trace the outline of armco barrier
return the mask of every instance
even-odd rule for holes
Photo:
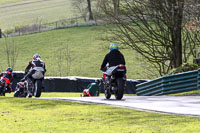
[[[139,96],[152,96],[170,94],[184,92],[194,90],[198,90],[200,87],[200,69],[197,70],[180,73],[177,74],[164,76],[147,82],[136,85],[136,94]]]
[[[86,87],[87,89],[88,84],[95,82],[96,79],[100,79],[99,78],[95,78],[79,77],[45,77],[43,84],[43,85],[45,88],[45,92],[82,92]],[[126,83],[127,83],[127,85],[124,93],[127,94],[136,94],[136,85],[142,83],[142,82],[146,82],[146,80],[134,80],[128,79]],[[22,72],[14,72],[14,78],[12,86],[13,90],[13,92],[15,88],[17,83],[18,82],[24,77],[24,73]],[[103,85],[103,84],[100,86],[102,94],[104,92]]]

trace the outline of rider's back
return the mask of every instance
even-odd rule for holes
[[[32,68],[37,67],[44,67],[44,62],[41,60],[33,60],[31,64],[32,64]]]
[[[117,65],[121,64],[125,65],[125,62],[124,57],[120,51],[116,50],[113,50],[109,52],[106,56],[107,60],[109,64],[109,67],[113,66],[117,66]]]

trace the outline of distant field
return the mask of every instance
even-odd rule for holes
[[[22,0],[1,0],[0,3],[4,3],[11,2],[24,1]]]
[[[90,26],[88,27],[78,27],[51,31],[35,34],[25,35],[23,36],[9,37],[7,42],[11,43],[13,39],[17,45],[18,49],[18,56],[16,64],[15,71],[24,71],[28,61],[32,59],[33,54],[38,53],[40,54],[42,58],[46,63],[47,71],[46,76],[60,76],[60,71],[62,72],[62,76],[84,76],[100,78],[102,74],[99,69],[103,59],[106,53],[109,52],[108,45],[109,47],[110,42],[106,42],[98,39],[104,34],[104,26]],[[144,72],[144,68],[140,65],[140,61],[136,59],[137,56],[133,50],[121,50],[124,55],[127,63],[127,74],[128,78],[135,79],[143,79],[147,77],[147,73]],[[4,71],[7,66],[7,62],[5,52],[3,47],[0,47],[0,54],[1,60],[0,65],[1,71]],[[70,66],[70,70],[67,69],[67,64],[67,60],[59,58],[60,54],[62,56],[66,55],[66,51],[68,49],[69,53],[67,54],[71,61],[68,66]],[[0,45],[3,46],[5,44],[5,40],[2,38],[0,41]],[[59,60],[63,60],[61,64]]]
[[[61,20],[61,19],[74,17],[74,15],[72,11],[71,0],[5,0],[1,0],[0,3],[0,28],[4,30],[14,28],[15,26],[26,25],[37,24],[40,22],[44,23],[49,22]]]

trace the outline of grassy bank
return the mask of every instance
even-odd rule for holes
[[[28,61],[32,59],[33,54],[38,53],[41,55],[41,59],[46,62],[47,71],[46,76],[80,76],[97,77],[101,77],[101,73],[99,70],[100,66],[105,55],[109,51],[108,47],[110,43],[100,40],[101,36],[105,35],[104,30],[104,26],[91,26],[87,27],[77,27],[73,28],[56,30],[35,34],[13,37],[9,37],[6,42],[12,44],[13,39],[16,45],[17,45],[18,51],[17,50],[18,55],[14,71],[24,71]],[[137,79],[146,78],[147,74],[141,66],[141,62],[135,58],[137,57],[133,50],[121,50],[125,57],[127,64],[127,74],[128,78]],[[0,38],[0,45],[1,45],[0,49],[1,63],[0,61],[1,71],[3,71],[7,66],[7,60],[4,47],[5,45],[5,40]]]
[[[14,71],[24,71],[27,64],[32,58],[33,54],[38,53],[40,54],[42,58],[46,63],[47,71],[46,76],[82,76],[100,78],[102,73],[98,70],[106,53],[109,52],[108,47],[111,42],[108,42],[100,40],[101,36],[105,36],[104,26],[92,26],[90,27],[80,27],[65,29],[56,30],[35,34],[13,37],[9,37],[6,41],[0,38],[0,55],[1,59],[0,64],[0,72],[4,71],[8,65],[7,61],[7,57],[5,49],[5,43],[10,44],[15,43],[17,48],[17,54],[18,54],[15,66]],[[0,2],[0,11],[1,12],[0,19],[0,28],[4,30],[8,27],[10,28],[17,25],[17,26],[41,22],[48,22],[56,21],[60,19],[71,17],[70,15],[73,15],[71,4],[71,0],[52,0],[48,1],[34,0],[4,0]],[[127,64],[127,77],[131,79],[149,79],[149,74],[145,72],[146,70],[142,67],[145,63],[140,61],[135,57],[139,57],[134,51],[130,50],[121,50],[125,57]]]
[[[162,114],[153,113],[137,111],[129,109],[124,109],[115,107],[99,105],[87,104],[76,103],[63,101],[39,100],[40,99],[28,99],[8,97],[0,97],[0,123],[1,133],[8,133],[15,132],[19,133],[24,132],[28,132],[30,133],[35,132],[39,133],[44,132],[51,132],[55,133],[66,132],[72,133],[88,132],[103,133],[101,132],[112,133],[170,133],[181,133],[185,132],[196,133],[200,130],[199,124],[200,118]]]

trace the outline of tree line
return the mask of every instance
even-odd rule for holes
[[[91,0],[87,0],[87,8],[89,16],[89,20],[93,20],[93,12],[91,11],[97,12],[98,9],[98,15],[114,27],[107,26],[108,30],[109,36],[104,38],[109,41],[114,41],[122,44],[124,48],[132,49],[141,55],[145,59],[146,63],[151,65],[159,74],[161,76],[169,73],[171,70],[180,66],[184,63],[191,61],[191,58],[198,58],[197,56],[199,51],[200,41],[200,1],[198,0],[97,0],[95,1]],[[92,10],[93,7],[97,10]],[[79,0],[83,2],[85,0]],[[95,2],[95,6],[92,6]]]

